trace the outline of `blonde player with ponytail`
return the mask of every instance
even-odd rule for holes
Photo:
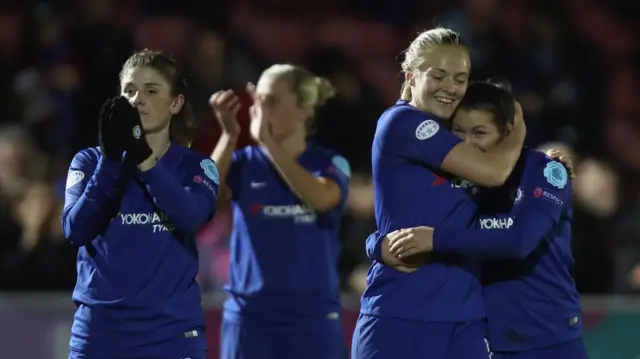
[[[339,231],[350,175],[349,163],[341,156],[330,150],[319,147],[306,140],[317,108],[334,95],[333,86],[325,79],[314,75],[300,67],[288,64],[276,64],[263,72],[256,86],[248,83],[247,90],[254,99],[250,110],[252,136],[259,145],[235,150],[240,128],[236,120],[240,105],[233,91],[221,91],[213,95],[210,102],[222,129],[222,136],[211,157],[218,164],[221,182],[221,200],[234,202],[234,225],[231,241],[230,279],[226,289],[228,296],[224,309],[220,359],[339,359],[345,357],[339,296],[338,259],[340,250]]]

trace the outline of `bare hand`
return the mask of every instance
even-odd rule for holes
[[[218,91],[211,96],[209,102],[218,121],[224,133],[234,136],[239,136],[241,129],[236,117],[238,112],[241,107],[241,104],[237,95],[231,90],[224,91]]]
[[[253,139],[259,143],[264,144],[268,144],[272,142],[272,139],[270,127],[270,123],[271,111],[256,94],[255,87],[252,83],[247,83],[247,91],[253,99],[253,104],[249,110],[251,123],[250,124],[250,132]]]
[[[396,270],[400,272],[409,274],[417,271],[417,266],[408,264],[391,254],[390,249],[389,241],[388,237],[385,237],[381,245],[381,255],[385,265],[389,266]]]
[[[424,226],[399,230],[392,232],[387,235],[389,239],[391,254],[399,258],[403,258],[422,253],[431,252],[433,248],[433,228]]]
[[[569,173],[571,179],[575,179],[575,173],[572,160],[568,155],[568,154],[560,150],[552,149],[546,150],[546,155],[553,159],[560,161],[567,169]]]

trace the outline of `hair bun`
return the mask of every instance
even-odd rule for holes
[[[511,84],[506,78],[500,77],[494,77],[487,80],[486,81],[486,82],[499,88],[507,91],[510,93],[512,92],[512,88]]]
[[[317,101],[315,106],[321,106],[325,104],[328,100],[335,96],[336,92],[335,88],[333,86],[330,81],[326,78],[317,76],[319,77],[315,77],[315,81],[317,86],[318,95],[317,96]]]

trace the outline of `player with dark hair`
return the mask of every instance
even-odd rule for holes
[[[124,64],[120,77],[121,95],[105,102],[100,114],[100,147],[81,150],[72,160],[67,178],[65,205],[61,220],[66,238],[79,248],[77,260],[77,283],[72,297],[77,307],[71,332],[69,358],[111,359],[116,358],[202,359],[206,358],[205,325],[199,288],[195,280],[198,269],[198,256],[195,240],[196,230],[214,214],[218,188],[218,173],[214,162],[186,148],[191,140],[193,121],[186,93],[186,85],[174,61],[162,53],[146,50],[133,54]]]
[[[226,289],[228,296],[224,309],[221,338],[221,359],[340,359],[346,356],[342,326],[339,290],[338,264],[340,248],[339,231],[350,180],[350,168],[346,159],[333,151],[315,145],[307,141],[308,129],[317,108],[334,94],[333,86],[325,79],[315,76],[305,69],[287,64],[276,64],[264,71],[255,88],[249,84],[247,90],[255,99],[251,110],[251,135],[260,145],[234,150],[240,129],[235,117],[240,106],[234,91],[222,91],[212,95],[211,104],[224,132],[212,155],[221,170],[221,201],[232,199],[234,221],[231,242],[230,278]]]
[[[446,225],[465,227],[474,220],[476,205],[466,191],[472,191],[475,182],[492,188],[503,185],[516,163],[520,153],[526,132],[521,112],[517,113],[514,129],[502,142],[489,151],[482,151],[474,145],[462,141],[447,129],[448,121],[465,95],[471,67],[468,51],[457,33],[449,29],[438,28],[422,32],[407,49],[402,67],[405,79],[400,101],[383,113],[378,122],[372,150],[373,182],[375,193],[375,212],[378,230],[383,236],[399,229],[420,226]],[[408,266],[413,258],[400,261],[394,259],[396,268],[384,264],[389,255],[387,240],[380,240],[371,251],[375,260],[369,271],[368,286],[362,298],[360,315],[353,338],[352,355],[353,359],[404,358],[463,359],[488,358],[488,352],[485,342],[485,311],[479,279],[480,263],[475,259],[453,254],[435,255],[430,264],[410,274],[396,270],[397,266]]]
[[[472,225],[467,228],[445,224],[428,227],[420,227],[401,230],[388,235],[391,254],[400,258],[421,253],[440,255],[447,253],[486,259],[483,269],[483,296],[487,312],[488,338],[495,359],[559,359],[563,358],[588,359],[582,339],[582,325],[579,295],[571,275],[574,263],[570,245],[572,214],[570,175],[563,165],[539,151],[524,148],[516,167],[503,187],[490,189],[479,187],[475,195],[478,206],[478,214]],[[471,85],[453,117],[452,131],[466,142],[487,151],[499,144],[513,128],[514,101],[506,86],[497,87],[490,83],[476,83]]]

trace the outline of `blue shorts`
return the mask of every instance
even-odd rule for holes
[[[85,354],[72,350],[70,350],[68,358],[71,359],[114,359],[113,355],[103,355]],[[160,358],[163,359],[207,359],[207,351],[200,351],[198,352],[191,352],[189,353],[185,352],[185,354],[180,356],[169,356],[165,358]],[[153,359],[160,359],[154,355]],[[143,358],[136,358],[139,359],[145,359]]]
[[[186,337],[187,332],[181,333],[171,340],[152,342],[147,340],[141,341],[135,345],[130,345],[118,347],[117,344],[122,342],[119,337],[98,343],[94,342],[88,346],[86,343],[80,344],[75,340],[76,336],[72,335],[70,340],[69,359],[106,359],[123,358],[146,359],[150,358],[157,359],[207,359],[207,344],[206,346],[204,327],[187,331],[190,333],[196,331],[199,335]],[[75,346],[72,344],[80,345],[81,347]]]
[[[580,338],[568,342],[545,348],[532,350],[521,352],[494,352],[492,355],[492,359],[588,359],[588,354],[582,338]]]
[[[247,321],[239,322],[226,319],[222,320],[220,351],[220,359],[347,359],[342,324],[342,320],[338,319],[323,319],[317,322],[302,325],[288,326],[276,326],[261,322],[257,323]]]
[[[461,323],[431,322],[417,321],[393,318],[385,318],[360,314],[354,331],[351,352],[351,359],[394,359],[398,358],[409,359],[489,359],[489,352],[487,343],[485,339],[485,325],[484,320],[479,320]]]

